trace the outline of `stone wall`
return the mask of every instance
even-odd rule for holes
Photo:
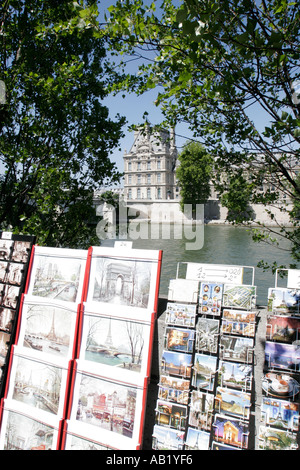
[[[140,219],[148,220],[157,223],[169,222],[173,223],[180,222],[191,222],[192,220],[187,206],[185,213],[181,211],[178,200],[144,201],[127,201],[126,204],[129,209],[132,217],[136,216]],[[251,205],[254,217],[254,222],[259,222],[268,225],[274,225],[281,224],[287,226],[291,225],[289,219],[286,213],[281,210],[282,206],[278,204],[271,207],[266,207],[260,204]],[[219,201],[215,200],[209,200],[206,204],[197,206],[196,220],[199,222],[205,220],[206,223],[226,223],[227,209],[221,205]],[[267,212],[270,211],[275,215],[273,220]],[[293,207],[289,205],[285,208],[289,210]]]
[[[129,216],[133,217],[136,215],[139,219],[148,220],[154,223],[163,223],[186,222],[191,222],[192,220],[191,214],[188,205],[186,208],[185,212],[183,213],[180,208],[179,202],[176,200],[139,201],[131,201],[127,200],[126,204],[129,209]],[[203,223],[204,215],[204,207],[202,204],[197,209],[196,220]]]

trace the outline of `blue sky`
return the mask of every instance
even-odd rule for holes
[[[111,160],[116,163],[120,171],[124,171],[124,165],[123,158],[125,150],[129,152],[133,143],[134,136],[132,132],[127,129],[131,126],[144,122],[143,115],[146,110],[148,114],[148,120],[151,125],[159,124],[164,120],[161,111],[154,104],[159,90],[155,89],[145,93],[141,96],[137,96],[133,93],[127,94],[124,99],[121,92],[119,96],[109,96],[102,102],[109,109],[110,119],[114,119],[118,112],[121,116],[125,116],[128,122],[123,129],[125,136],[120,142],[119,147],[114,150],[111,156]],[[179,152],[184,144],[192,135],[188,129],[187,125],[182,124],[177,126],[175,130],[176,134],[176,145]],[[115,0],[102,0],[98,1],[100,17],[101,18],[105,10],[111,5],[115,3]],[[180,4],[181,0],[175,0],[175,3]],[[136,63],[135,68],[139,67]]]
[[[153,89],[138,97],[135,93],[127,94],[124,99],[121,92],[118,96],[109,96],[102,102],[109,109],[110,117],[113,120],[118,113],[126,118],[128,122],[123,129],[125,137],[120,140],[119,145],[112,153],[111,160],[116,163],[119,171],[124,172],[124,164],[123,157],[125,151],[129,152],[133,144],[134,137],[133,133],[127,129],[131,126],[140,124],[144,121],[143,116],[146,110],[148,122],[152,125],[159,124],[163,121],[163,116],[159,108],[156,107],[154,103],[157,97],[158,89]],[[250,119],[254,122],[257,129],[261,131],[266,125],[270,125],[270,116],[262,108],[258,102],[247,109],[247,113]],[[175,131],[176,139],[176,145],[179,153],[183,146],[188,140],[193,138],[192,132],[188,128],[188,124],[177,124]],[[104,13],[110,5],[114,4],[116,0],[98,0],[99,10],[99,20],[104,19]],[[129,70],[133,74],[138,68],[139,62],[131,62]],[[173,0],[175,4],[179,5],[183,0]],[[148,1],[152,4],[152,0],[144,0]]]
[[[119,147],[113,150],[111,160],[116,163],[119,171],[124,172],[124,166],[123,157],[125,151],[129,152],[133,143],[134,136],[132,132],[127,129],[132,125],[136,125],[144,122],[143,117],[145,110],[148,114],[147,119],[151,125],[159,124],[164,120],[161,111],[154,104],[159,90],[153,89],[140,96],[135,95],[134,93],[126,94],[126,98],[122,98],[122,93],[118,96],[109,96],[102,102],[109,109],[110,117],[113,120],[118,113],[126,118],[128,122],[123,129],[125,137],[120,140]],[[175,131],[176,137],[176,145],[179,153],[188,139],[193,138],[192,133],[188,128],[188,124],[177,124]],[[259,128],[266,125],[266,120],[270,119],[257,104],[248,109],[249,118],[254,119],[257,127]],[[99,0],[98,4],[99,8],[99,20],[104,22],[104,13],[109,6],[115,3],[115,0]],[[130,66],[130,72],[137,70],[138,66],[138,62],[133,62]],[[174,0],[175,4],[179,5],[182,0]]]
[[[119,170],[124,171],[123,155],[125,151],[129,152],[134,142],[133,132],[128,130],[129,125],[144,123],[143,116],[144,112],[148,111],[148,120],[151,125],[159,124],[164,120],[161,111],[154,104],[158,90],[152,90],[141,96],[137,96],[134,94],[127,94],[125,98],[122,98],[121,95],[116,97],[112,96],[108,97],[103,102],[109,109],[110,116],[113,120],[117,113],[126,117],[128,123],[124,126],[123,130],[125,134],[124,138],[120,140],[120,151],[118,148],[114,150],[110,160],[114,161],[117,165]],[[179,152],[184,144],[192,135],[186,125],[182,124],[177,126],[175,130],[176,134],[176,145]]]

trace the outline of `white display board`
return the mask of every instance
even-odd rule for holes
[[[300,270],[292,269],[293,270],[288,270],[288,274],[287,287],[298,288],[300,288]]]
[[[279,287],[278,286],[279,271],[283,271],[287,272],[287,282],[286,287],[289,288],[300,288],[300,270],[294,269],[286,269],[280,268],[276,270],[275,281],[275,287]]]
[[[213,264],[191,263],[183,263],[188,266],[186,266],[186,279],[190,279],[202,281],[208,281],[212,280],[215,282],[229,283],[236,284],[242,284],[244,275],[245,268],[252,270],[252,285],[254,281],[254,267],[233,265]],[[178,274],[179,266],[178,264],[177,272]]]

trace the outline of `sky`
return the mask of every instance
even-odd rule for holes
[[[134,133],[127,128],[131,125],[144,123],[143,116],[144,112],[148,111],[148,120],[151,125],[159,124],[164,120],[161,111],[153,104],[156,98],[157,90],[152,90],[141,96],[137,96],[134,94],[127,94],[125,98],[122,98],[121,95],[116,97],[111,96],[105,99],[102,103],[108,106],[110,118],[114,119],[117,113],[123,116],[125,116],[128,122],[123,128],[123,130],[125,137],[121,139],[119,147],[114,150],[111,159],[117,166],[120,171],[124,172],[124,166],[123,157],[125,152],[129,152],[134,142]],[[175,130],[176,136],[176,144],[178,152],[180,152],[182,147],[190,137],[192,139],[192,134],[188,129],[186,125],[182,124],[177,126]]]
[[[116,163],[117,167],[120,172],[124,172],[124,162],[123,157],[125,152],[129,152],[134,142],[134,132],[127,130],[130,126],[140,124],[144,122],[143,116],[145,111],[148,113],[147,118],[150,125],[160,124],[163,120],[163,116],[159,108],[156,107],[154,103],[157,97],[158,89],[153,89],[138,97],[135,93],[126,94],[124,99],[121,92],[119,96],[109,96],[102,102],[109,110],[109,115],[112,120],[118,113],[126,118],[128,122],[122,129],[125,134],[124,138],[120,139],[119,146],[115,149],[110,157],[112,161]],[[193,139],[193,134],[188,128],[188,124],[178,123],[175,129],[176,148],[180,154],[184,144],[190,139]],[[266,117],[269,121],[269,117],[263,114],[262,109],[257,106],[253,106],[253,109],[248,110],[249,117],[254,119],[257,127],[259,128],[266,125]],[[114,4],[116,0],[98,0],[99,14],[99,21],[104,21],[104,13],[110,5]],[[134,62],[130,65],[130,72],[138,69],[138,63]],[[175,4],[180,5],[181,0],[173,0]]]
[[[114,119],[118,113],[127,119],[127,124],[123,127],[124,137],[120,139],[119,146],[112,151],[111,159],[116,165],[120,172],[124,172],[124,153],[129,152],[134,142],[134,133],[128,130],[130,126],[140,124],[144,122],[143,116],[146,110],[148,112],[147,119],[150,125],[161,124],[164,119],[160,109],[156,107],[154,103],[157,97],[158,89],[153,89],[139,96],[134,93],[127,94],[122,99],[122,92],[117,96],[109,96],[102,102],[109,110],[110,119]],[[270,116],[262,108],[258,102],[247,109],[248,116],[255,124],[256,128],[260,131],[264,129],[266,125],[270,125]],[[188,129],[188,125],[183,123],[178,123],[175,129],[176,148],[180,154],[184,145],[189,139],[193,139],[193,133]],[[98,0],[99,12],[99,21],[104,20],[104,13],[110,5],[114,4],[116,0]],[[138,70],[139,62],[132,61],[130,65],[129,71],[133,73]],[[179,6],[182,0],[173,0],[175,5]],[[145,2],[149,1],[151,4],[152,0],[145,0]]]
[[[109,117],[113,120],[118,113],[126,118],[128,122],[123,128],[125,137],[120,139],[119,146],[112,151],[111,160],[116,163],[119,171],[124,172],[124,164],[123,157],[125,151],[129,152],[134,142],[134,133],[128,130],[130,126],[140,124],[144,122],[143,115],[146,110],[148,114],[148,121],[151,125],[160,124],[163,120],[163,116],[159,108],[155,106],[154,101],[156,100],[158,89],[153,89],[138,97],[135,93],[127,93],[124,99],[121,92],[119,96],[109,96],[101,103],[109,108]],[[183,146],[189,138],[192,138],[192,133],[188,129],[187,125],[183,124],[179,124],[175,129],[177,150],[180,152]],[[110,5],[115,4],[115,0],[99,0],[98,4],[100,16],[100,21],[104,12]],[[179,4],[182,2],[174,0]]]

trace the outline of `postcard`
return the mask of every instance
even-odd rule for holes
[[[18,345],[28,349],[37,351],[45,354],[63,358],[72,358],[75,331],[77,316],[77,307],[73,303],[67,304],[61,301],[50,301],[46,299],[37,299],[36,297],[25,295],[22,310],[20,331],[18,341]]]
[[[25,408],[42,410],[40,411],[62,418],[65,401],[65,395],[68,372],[67,368],[64,368],[61,360],[55,363],[45,362],[33,351],[31,356],[21,355],[23,349],[19,348],[14,349],[11,373],[9,383],[9,388],[7,398],[23,404]]]
[[[156,250],[136,250],[132,249],[128,250],[111,248],[101,248],[93,247],[87,297],[87,302],[107,305],[111,308],[111,305],[117,306],[123,310],[129,312],[135,309],[144,312],[149,311],[153,312],[156,298],[157,290],[159,260],[160,252]]]
[[[20,286],[23,280],[23,278],[24,268],[22,264],[10,263],[9,262],[7,269],[7,271],[6,282],[13,285]]]
[[[197,352],[202,351],[212,353],[217,353],[219,334],[219,320],[203,317],[199,317],[197,321],[196,328],[196,339],[195,348]]]
[[[252,389],[253,375],[253,366],[248,364],[235,362],[219,361],[218,378],[218,385],[225,387],[229,387],[238,390],[249,391]]]
[[[224,309],[223,314],[223,318],[222,323],[221,332],[227,334],[234,334],[253,337],[255,336],[256,319],[256,315],[254,312],[239,310],[232,310]]]
[[[212,425],[214,406],[214,395],[210,393],[202,392],[194,389],[191,393],[191,397],[189,419],[189,425],[203,430],[210,431]]]
[[[256,306],[256,286],[248,285],[239,285],[225,284],[223,294],[223,307],[232,308],[238,308],[248,310],[254,309]]]
[[[167,305],[165,319],[165,323],[171,325],[178,326],[191,327],[195,327],[196,315],[196,305],[177,303],[168,302]]]
[[[1,292],[0,293],[0,304],[5,307],[9,308],[16,309],[19,298],[20,292],[20,288],[15,286],[13,286],[6,284],[1,284],[0,287]]]
[[[0,283],[5,283],[6,281],[7,274],[8,270],[9,263],[5,261],[0,261]]]
[[[221,312],[222,302],[223,288],[223,284],[217,283],[211,283],[205,282],[200,284],[199,303],[199,312],[205,314],[209,314],[219,316]]]
[[[217,357],[203,354],[199,353],[196,353],[195,356],[193,370],[192,385],[200,389],[204,389],[208,391],[212,391],[214,387],[216,370],[217,366]]]
[[[184,442],[185,432],[183,431],[173,429],[166,427],[155,425],[153,430],[152,443],[152,449],[157,450],[183,450],[184,446]]]
[[[185,443],[185,450],[207,450],[209,449],[210,439],[210,433],[196,429],[191,428],[189,427],[187,431],[187,435]]]
[[[211,445],[211,450],[218,451],[227,451],[225,450],[234,451],[239,451],[244,450],[233,446],[228,445],[213,441]]]
[[[82,336],[80,354],[80,359],[100,364],[105,364],[114,368],[121,368],[133,372],[147,374],[150,336],[150,323],[137,320],[133,318],[121,317],[115,313],[108,316],[89,312],[88,305],[84,311]]]
[[[245,392],[234,390],[228,388],[218,387],[216,393],[215,408],[217,412],[222,413],[226,415],[228,414],[237,417],[248,420],[250,418],[251,394]]]
[[[195,332],[194,330],[172,327],[166,327],[165,329],[164,346],[166,350],[173,351],[192,353],[193,352],[195,339]]]
[[[283,400],[278,399],[271,397],[263,397],[261,405],[261,422],[266,425],[297,432],[299,431],[299,403]]]
[[[16,310],[3,307],[0,307],[0,329],[9,332],[11,332],[16,313]]]
[[[36,246],[35,251],[29,285],[27,294],[59,301],[79,303],[82,295],[82,291],[87,255],[87,251],[83,250],[78,250],[58,248],[52,248]]]
[[[213,438],[215,442],[228,445],[235,446],[242,449],[248,449],[249,423],[238,418],[222,415],[216,414],[212,429]]]
[[[194,280],[182,279],[171,279],[169,283],[168,292],[168,301],[183,302],[197,303],[198,300],[199,282]]]
[[[89,439],[81,436],[75,435],[69,432],[66,435],[66,439],[65,443],[64,448],[63,450],[74,451],[72,450],[93,451],[100,451],[115,450],[107,445],[104,445],[92,439]]]
[[[162,354],[161,370],[162,374],[169,374],[177,376],[181,376],[183,378],[191,378],[191,372],[193,363],[192,354],[181,353],[164,350]]]
[[[41,451],[46,450],[56,450],[58,447],[58,423],[53,420],[43,421],[39,419],[34,415],[26,415],[19,409],[8,409],[4,408],[0,439],[0,449],[4,450],[31,451],[37,450]]]
[[[300,289],[282,288],[268,288],[268,310],[269,312],[285,314],[291,313],[294,315],[300,315]]]
[[[107,375],[105,369],[103,375],[97,375],[90,372],[100,370],[100,368],[90,367],[88,371],[81,370],[77,370],[76,375],[74,389],[74,395],[71,412],[70,420],[80,423],[80,425],[82,435],[86,435],[94,430],[102,444],[111,446],[112,448],[123,449],[134,448],[138,443],[140,431],[142,410],[144,394],[144,387],[133,383],[125,382],[126,371],[121,369],[116,376],[111,375]]]
[[[11,334],[6,332],[0,331],[0,357],[4,358],[3,359],[3,362],[5,362],[10,344],[11,338]]]
[[[25,264],[27,263],[29,257],[33,242],[19,240],[15,240],[14,243],[13,250],[11,258],[12,261]]]
[[[181,405],[174,403],[158,399],[156,405],[156,412],[155,423],[162,426],[166,426],[180,430],[185,430],[187,422],[188,409],[187,406]]]
[[[161,375],[160,380],[158,393],[158,397],[165,400],[187,405],[189,401],[189,395],[190,381],[185,379],[181,379],[176,377]]]
[[[291,344],[295,341],[299,341],[300,337],[300,319],[297,317],[286,316],[280,315],[271,315],[267,315],[266,334],[266,339],[272,341]]]
[[[299,393],[300,387],[300,380],[299,375],[287,372],[277,371],[271,371],[264,374],[262,381],[262,390],[264,395],[278,398],[295,400]]]
[[[220,359],[240,362],[251,363],[253,362],[254,350],[254,343],[253,339],[244,337],[234,336],[221,335],[220,342]]]
[[[265,364],[267,368],[275,368],[286,369],[294,371],[300,371],[300,345],[281,343],[270,342],[266,341],[265,346]]]
[[[9,260],[11,257],[14,242],[11,240],[0,239],[0,260]]]
[[[288,432],[284,430],[277,429],[272,427],[260,426],[259,431],[258,441],[259,445],[259,450],[279,450],[283,451],[288,450],[298,450],[297,437],[297,433]]]
[[[64,425],[63,434],[61,445],[62,450],[79,450],[111,451],[118,450],[123,447],[122,438],[127,439],[126,446],[126,450],[137,450],[136,443],[132,440],[118,434],[111,434],[110,431],[90,425],[79,420],[66,420]],[[107,434],[109,434],[109,439],[107,438]]]

